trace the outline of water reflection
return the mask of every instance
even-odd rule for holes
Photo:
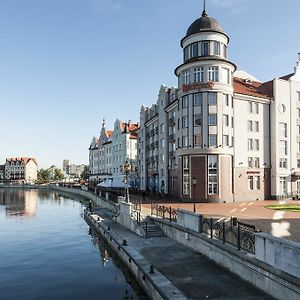
[[[35,217],[37,208],[37,204],[38,194],[33,190],[28,190],[14,189],[6,190],[0,189],[0,205],[5,205],[6,217],[16,217],[20,216],[25,217]]]
[[[84,206],[79,202],[83,199],[75,197],[73,201],[69,196],[40,190],[6,189],[0,189],[0,241],[4,241],[0,248],[0,299],[44,300],[61,299],[67,300],[76,299],[89,299],[94,298],[103,300],[136,299],[147,299],[131,277],[104,241],[90,231],[88,236],[89,228],[82,217]]]

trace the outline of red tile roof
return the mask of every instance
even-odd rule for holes
[[[35,158],[24,157],[20,157],[18,158],[7,158],[6,161],[9,162],[24,162],[26,165],[31,159],[37,166],[37,162]]]
[[[235,77],[234,77],[233,81],[234,93],[236,93],[250,96],[268,99],[272,98],[273,94],[273,81],[268,82],[264,83],[248,80],[243,79]]]

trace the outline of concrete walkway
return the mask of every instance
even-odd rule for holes
[[[174,241],[167,237],[155,237],[147,239],[138,236],[115,222],[111,218],[111,213],[105,209],[98,209],[93,213],[100,216],[105,226],[110,226],[112,232],[119,235],[123,239],[140,254],[161,273],[177,287],[188,299],[216,299],[229,300],[233,299],[254,300],[273,299],[241,279],[237,276],[219,266],[202,255]]]

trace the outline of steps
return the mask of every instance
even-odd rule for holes
[[[154,223],[150,218],[146,218],[141,224],[142,229],[143,228],[147,235],[147,238],[156,237],[160,237],[165,236],[165,235],[159,226]],[[147,226],[146,224],[147,222]]]

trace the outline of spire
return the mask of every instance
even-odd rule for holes
[[[105,128],[105,118],[103,118],[102,127],[104,130]]]
[[[206,0],[203,0],[203,8],[202,17],[207,17],[208,15],[206,11]]]

